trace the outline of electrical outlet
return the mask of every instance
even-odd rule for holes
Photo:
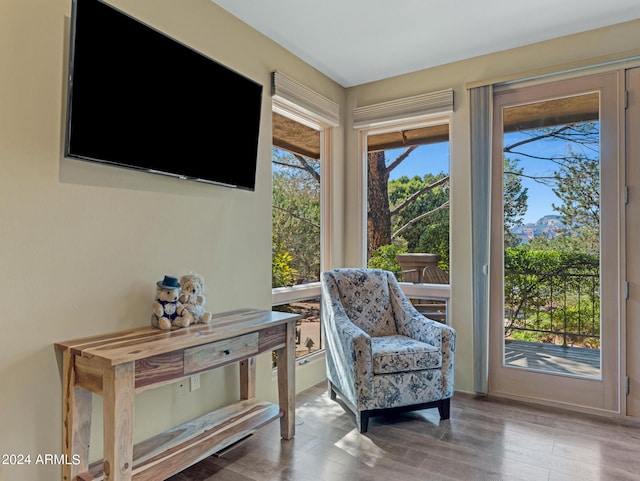
[[[195,374],[190,377],[190,391],[194,391],[200,388],[200,374]]]

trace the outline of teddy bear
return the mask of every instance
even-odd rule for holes
[[[211,312],[206,311],[204,307],[206,299],[203,293],[204,289],[204,280],[200,275],[191,273],[180,277],[180,284],[182,291],[179,300],[192,315],[194,323],[206,324],[212,321],[212,317]]]
[[[153,312],[151,322],[152,326],[164,330],[168,330],[174,327],[188,327],[193,321],[193,317],[191,313],[179,300],[181,288],[177,277],[165,275],[163,280],[157,282],[156,293],[156,298],[153,304]]]

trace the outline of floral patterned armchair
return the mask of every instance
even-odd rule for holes
[[[454,371],[455,331],[450,327],[422,316],[406,298],[392,272],[376,269],[350,269],[344,268],[323,272],[321,278],[328,380],[330,397],[335,400],[337,394],[355,414],[358,430],[363,433],[367,431],[369,417],[397,411],[406,411],[438,407],[441,419],[450,419],[450,399],[454,391]]]

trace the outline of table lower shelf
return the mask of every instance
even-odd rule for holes
[[[133,451],[133,461],[132,480],[137,481],[157,481],[166,479],[214,453],[242,439],[264,425],[282,416],[278,405],[253,399],[236,402],[157,435],[134,446]],[[104,479],[102,459],[90,465],[88,472],[80,473],[74,481],[99,481]]]

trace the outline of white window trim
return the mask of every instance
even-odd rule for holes
[[[287,304],[293,302],[322,296],[321,295],[321,285],[319,281],[290,287],[272,288],[272,306]],[[407,297],[434,300],[441,300],[446,302],[447,306],[447,316],[449,311],[450,289],[450,284],[421,284],[405,282],[400,282],[399,284],[402,290]]]
[[[431,284],[421,283],[423,284],[414,283],[400,282],[399,284],[403,292],[407,297],[415,299],[435,300],[444,301],[445,303],[445,323],[450,326],[450,320],[449,316],[450,310],[450,284]]]
[[[289,303],[321,296],[321,287],[320,282],[313,282],[289,287],[280,287],[272,289],[272,306],[284,305]]]

